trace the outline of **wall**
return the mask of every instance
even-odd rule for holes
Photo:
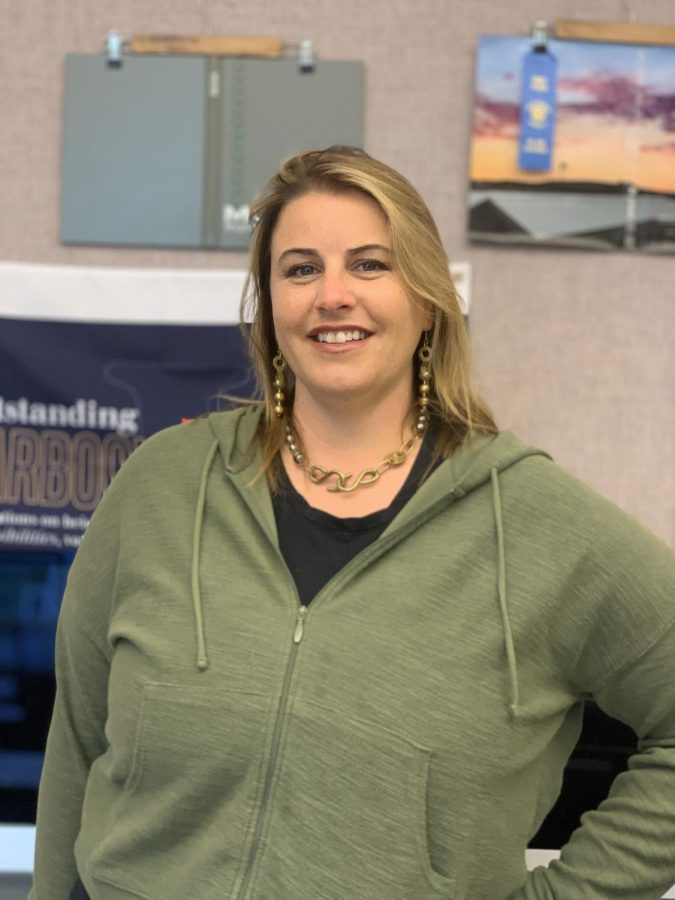
[[[525,34],[535,19],[582,18],[675,24],[673,0],[514,0],[507,2],[480,0],[306,0],[193,0],[112,0],[104,5],[97,0],[0,0],[2,149],[0,154],[0,259],[84,265],[183,267],[242,267],[246,258],[239,253],[63,247],[58,242],[59,170],[63,56],[69,52],[94,52],[102,48],[107,31],[116,27],[125,37],[142,33],[276,35],[291,43],[310,36],[322,58],[363,59],[366,69],[366,149],[401,170],[420,189],[437,218],[450,258],[470,261],[474,269],[471,329],[476,353],[478,379],[501,424],[549,450],[559,462],[625,507],[675,547],[675,300],[673,293],[675,259],[622,254],[497,248],[468,245],[465,232],[467,177],[475,47],[480,33]]]

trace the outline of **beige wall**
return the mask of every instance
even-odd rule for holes
[[[469,246],[466,237],[466,192],[475,49],[479,34],[525,34],[534,19],[580,18],[636,21],[675,25],[674,0],[379,0],[108,0],[0,0],[0,259],[87,265],[186,267],[242,267],[246,257],[236,253],[61,247],[58,241],[59,170],[63,56],[68,52],[97,52],[111,27],[127,36],[143,33],[273,35],[290,43],[311,36],[320,57],[364,60],[366,75],[366,149],[403,171],[422,192],[437,218],[451,259],[470,261],[474,269],[471,323],[479,381],[501,424],[549,450],[558,461],[631,512],[675,547],[675,258]]]

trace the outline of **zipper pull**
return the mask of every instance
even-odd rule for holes
[[[309,608],[303,605],[299,608],[296,623],[293,635],[293,642],[297,645],[302,639],[304,631],[304,622]]]

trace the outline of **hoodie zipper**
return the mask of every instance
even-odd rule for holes
[[[276,715],[269,758],[267,764],[256,824],[241,884],[234,900],[246,900],[246,895],[250,886],[264,828],[267,822],[268,806],[275,772],[282,732],[284,727],[289,698],[289,690],[300,644],[303,638],[308,611],[308,607],[300,604],[298,594],[298,607],[293,632],[290,652],[286,667]],[[356,558],[350,561],[328,584],[344,580],[339,575],[365,568],[373,555],[380,555],[383,547],[396,542],[397,538],[391,536],[380,543],[379,551],[373,551],[373,546],[367,548]],[[326,585],[312,601],[313,607],[317,607],[328,585]],[[423,520],[425,516],[417,516],[407,530],[412,530],[419,519]]]
[[[276,764],[289,696],[289,689],[300,643],[303,639],[305,623],[308,612],[308,606],[299,605],[293,632],[291,649],[285,672],[274,728],[269,759],[267,765],[257,821],[247,861],[245,873],[239,890],[236,896],[237,900],[244,900],[252,876],[254,865],[258,852],[263,829],[267,819],[267,811],[273,778],[276,770]]]
[[[258,853],[263,830],[267,820],[268,806],[289,697],[289,690],[299,647],[304,635],[305,625],[309,607],[299,604],[293,629],[291,649],[285,672],[275,721],[270,754],[266,769],[258,816],[242,882],[234,900],[244,900],[252,879],[254,865]],[[350,561],[339,574],[328,583],[345,580],[339,577],[347,572],[351,575],[366,567],[373,556],[379,556],[385,548],[401,539],[400,535],[392,535],[380,542],[377,549],[370,547],[365,549],[357,558]],[[404,530],[405,535],[421,522],[426,520],[430,515],[428,510],[426,515],[418,515]],[[319,606],[319,600],[328,585],[325,585],[311,603],[315,607]]]
[[[269,759],[267,764],[257,820],[241,884],[235,896],[235,900],[245,900],[252,879],[254,867],[267,817],[270,796],[289,697],[289,690],[300,643],[303,639],[308,611],[308,607],[300,604],[299,599],[292,576],[286,569],[298,604],[295,623],[293,628],[291,649],[286,668],[276,715]],[[345,577],[350,577],[364,568],[374,559],[383,554],[392,544],[396,544],[425,521],[435,515],[439,507],[445,504],[445,499],[435,502],[421,514],[415,515],[412,520],[394,533],[365,549],[353,559],[321,589],[312,602],[313,607],[318,607],[330,585],[335,591],[335,586],[344,583]],[[273,549],[278,553],[278,547],[270,540]],[[449,492],[449,496],[454,500],[454,490]]]

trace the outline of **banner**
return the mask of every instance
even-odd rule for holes
[[[254,388],[244,340],[238,326],[238,308],[245,275],[241,272],[201,272],[177,270],[115,270],[5,264],[0,266],[0,549],[57,550],[76,548],[92,513],[116,471],[142,441],[157,430],[223,406],[223,395],[251,396]]]
[[[544,48],[538,47],[526,54],[523,64],[521,98],[521,107],[518,166],[525,171],[547,171],[551,168],[552,160],[556,102],[556,88],[557,66],[555,57]]]

